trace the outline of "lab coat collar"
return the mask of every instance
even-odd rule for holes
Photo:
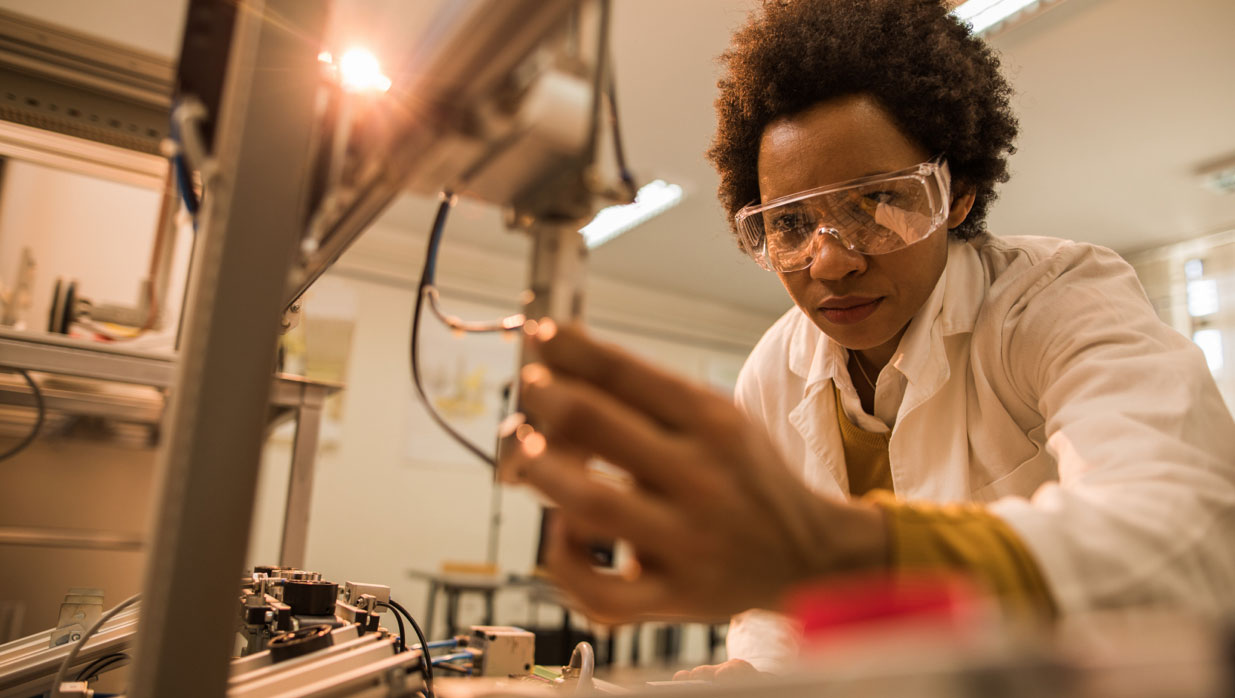
[[[945,337],[972,332],[985,294],[985,273],[974,246],[962,241],[950,240],[945,268],[935,288],[919,312],[911,321],[890,363],[892,367],[903,374],[911,385],[931,392],[946,380],[950,371],[943,343]]]

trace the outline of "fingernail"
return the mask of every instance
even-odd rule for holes
[[[543,318],[540,322],[536,336],[539,341],[546,342],[550,340],[556,335],[558,328],[554,320],[550,318]]]
[[[619,571],[620,576],[627,581],[635,581],[642,575],[642,567],[636,558],[629,558],[621,567]]]
[[[524,384],[529,386],[542,387],[548,383],[551,377],[550,371],[543,364],[537,363],[532,363],[524,366],[521,370],[521,378]]]
[[[530,458],[537,458],[546,451],[547,443],[545,437],[538,432],[533,432],[521,439],[521,447],[524,453]]]
[[[526,424],[526,418],[524,414],[520,412],[514,412],[503,419],[499,426],[499,435],[502,437],[508,437],[515,433],[518,428]]]
[[[558,326],[553,319],[547,317],[543,317],[539,319],[527,319],[523,324],[523,331],[529,338],[533,338],[539,342],[546,342],[552,339],[556,334],[558,330]]]

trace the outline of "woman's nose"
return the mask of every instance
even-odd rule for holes
[[[867,265],[866,257],[859,252],[849,249],[839,237],[836,230],[829,228],[820,228],[812,242],[814,247],[813,258],[809,270],[811,277],[823,280],[838,280],[852,273],[864,271]]]

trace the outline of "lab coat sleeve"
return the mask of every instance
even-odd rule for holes
[[[1020,536],[1037,559],[1063,614],[1148,604],[1176,606],[1205,613],[1220,613],[1235,608],[1235,451],[1235,425],[1197,347],[1156,317],[1131,268],[1109,249],[1071,244],[1038,263],[1008,308],[1001,345],[1006,376],[1016,393],[1045,419],[1046,447],[1057,461],[1059,481],[1044,484],[1029,499],[1010,497],[991,504],[991,510],[1004,519]]]
[[[800,631],[788,617],[768,610],[752,609],[732,617],[726,638],[727,658],[745,660],[759,671],[777,673],[786,673],[797,658]],[[766,429],[759,381],[758,368],[766,358],[767,346],[762,342],[753,352],[739,375],[735,391],[735,401],[740,410],[750,419]]]

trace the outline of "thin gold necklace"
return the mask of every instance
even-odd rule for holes
[[[861,374],[873,391],[877,390],[875,383],[868,375],[857,352],[853,352],[853,357],[854,361],[858,367]]]

